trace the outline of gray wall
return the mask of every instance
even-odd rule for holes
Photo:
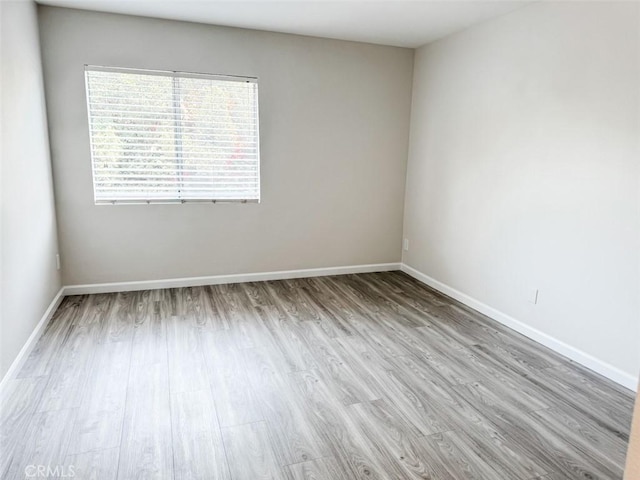
[[[39,7],[60,241],[65,285],[271,271],[399,261],[410,111],[413,50],[137,17]],[[262,179],[262,204],[206,204],[110,206],[93,206],[90,155],[82,65],[87,64],[259,76]]]
[[[640,369],[639,255],[640,251],[639,199],[640,149],[640,4],[624,2],[539,2],[419,49],[416,54],[404,228],[411,249],[403,257],[408,265],[536,329],[636,377]],[[537,306],[528,301],[531,289],[540,289]]]
[[[28,2],[0,2],[0,55],[2,118],[0,155],[1,159],[0,266],[1,275],[0,296],[0,378],[3,377],[61,287],[60,277],[56,267],[57,239],[47,130],[35,4]]]

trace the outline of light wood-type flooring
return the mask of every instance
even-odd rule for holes
[[[35,478],[33,466],[43,465],[79,479],[231,479],[235,480],[464,479],[621,479],[634,399],[630,392],[398,272],[66,297],[19,373],[3,390],[0,423],[0,479]]]

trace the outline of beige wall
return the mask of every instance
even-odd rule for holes
[[[400,251],[413,58],[413,50],[179,22],[45,7],[39,9],[64,281],[66,285],[241,273],[391,262],[400,261]],[[242,205],[184,204],[180,205],[94,206],[82,65],[87,64],[259,76],[262,177],[262,203]]]
[[[1,161],[0,262],[0,379],[4,376],[60,288],[61,284],[55,261],[57,249],[56,221],[54,212],[50,162],[37,26],[36,5],[30,2],[0,2],[0,63],[2,123],[0,149]]]
[[[624,480],[640,480],[640,388],[639,386],[635,406],[630,441],[628,449]]]
[[[411,241],[403,260],[412,267],[520,321],[636,378],[640,369],[639,247],[640,243],[639,181],[640,95],[640,4],[623,2],[539,2],[419,49],[416,53],[404,227],[404,234]],[[532,289],[539,289],[539,304],[529,303],[528,298]]]

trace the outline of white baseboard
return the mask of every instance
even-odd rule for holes
[[[289,279],[347,274],[365,273],[400,270],[401,263],[386,263],[382,264],[373,264],[335,267],[252,273],[180,278],[157,280],[124,282],[78,285],[72,285],[64,287],[64,295],[71,295],[105,293],[172,288],[260,281]]]
[[[500,323],[586,367],[633,391],[637,391],[638,383],[638,378],[611,365],[581,350],[555,338],[520,321],[494,308],[403,263],[400,267],[402,271],[425,284],[449,296]]]
[[[5,385],[9,380],[13,379],[24,363],[34,347],[55,312],[65,296],[64,287],[62,287],[55,296],[46,310],[44,314],[34,329],[24,345],[5,374],[0,383],[0,392],[4,389]]]

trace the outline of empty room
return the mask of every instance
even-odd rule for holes
[[[637,397],[640,368],[640,1],[452,0],[425,1],[0,0],[1,106],[0,323],[0,479],[61,478],[85,480],[535,480],[640,480],[640,406]]]

